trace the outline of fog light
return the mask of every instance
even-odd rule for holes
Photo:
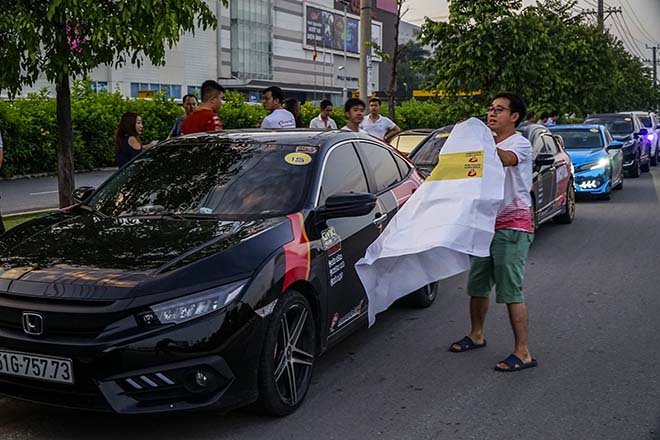
[[[209,380],[208,376],[204,373],[200,371],[197,371],[194,376],[195,382],[199,387],[204,388],[208,385]]]

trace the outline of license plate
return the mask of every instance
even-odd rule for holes
[[[73,384],[73,375],[72,362],[70,359],[50,357],[37,355],[0,350],[0,374],[32,378],[54,382]]]

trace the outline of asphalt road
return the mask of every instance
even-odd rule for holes
[[[374,328],[361,330],[318,360],[314,383],[301,409],[285,419],[262,418],[243,410],[224,415],[213,414],[125,417],[64,410],[0,399],[0,439],[13,439],[311,439],[596,439],[601,440],[660,439],[660,334],[657,330],[660,319],[660,202],[660,169],[626,181],[623,191],[616,192],[610,202],[580,202],[573,225],[543,225],[531,249],[525,285],[529,304],[532,352],[540,367],[517,373],[496,373],[492,367],[512,350],[512,338],[505,307],[493,304],[487,323],[487,348],[458,355],[447,351],[450,342],[463,336],[467,329],[467,301],[464,275],[442,282],[444,293],[430,309],[419,311],[397,307],[380,315]]]
[[[51,208],[57,208],[59,203],[57,178],[53,176],[29,178],[0,181],[0,211],[4,214],[20,213],[34,211]],[[75,187],[92,186],[97,187],[108,177],[114,173],[115,169],[109,169],[91,172],[81,173],[75,174]]]

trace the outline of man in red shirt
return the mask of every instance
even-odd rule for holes
[[[202,102],[196,110],[185,118],[180,129],[182,134],[188,134],[202,132],[210,132],[223,130],[222,123],[217,113],[222,105],[222,100],[224,96],[224,88],[218,83],[212,80],[208,80],[203,83],[201,88],[202,98]]]

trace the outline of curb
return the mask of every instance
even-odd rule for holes
[[[2,213],[2,218],[5,219],[21,216],[28,215],[51,212],[59,210],[59,208],[55,207],[51,208],[47,208],[30,211],[20,212],[15,212],[6,214]]]

